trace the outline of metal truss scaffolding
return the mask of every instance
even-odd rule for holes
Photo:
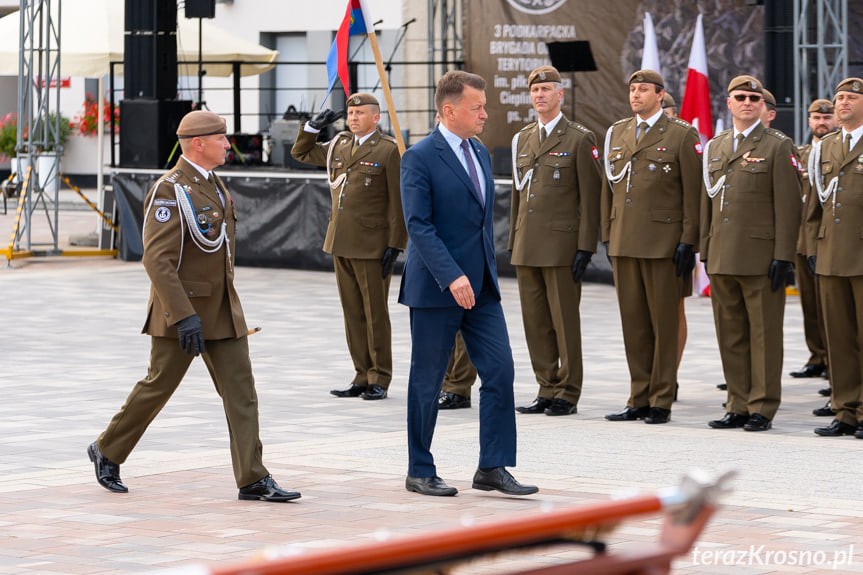
[[[17,168],[18,188],[23,197],[19,203],[19,225],[16,229],[14,243],[17,250],[32,251],[32,216],[37,209],[46,215],[53,242],[37,244],[47,248],[47,255],[59,254],[58,243],[58,228],[59,167],[63,152],[60,134],[60,0],[20,0],[20,31],[16,152],[18,164]]]
[[[428,0],[428,55],[429,59],[428,72],[429,97],[430,109],[434,109],[434,94],[437,81],[444,73],[456,67],[456,63],[463,68],[464,58],[463,33],[464,13],[464,0]],[[433,118],[430,118],[430,126],[434,125]]]
[[[808,107],[812,100],[819,98],[831,99],[835,88],[848,74],[848,13],[847,0],[794,0],[794,66],[796,73],[794,105],[795,119],[794,141],[804,143],[812,137],[806,120]]]

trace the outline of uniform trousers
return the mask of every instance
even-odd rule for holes
[[[739,276],[710,274],[711,298],[714,314],[715,326],[727,389],[727,411],[740,415],[750,415],[758,413],[771,420],[778,409],[781,398],[781,373],[783,357],[783,328],[785,301],[784,285],[774,292],[771,288],[771,281],[766,274],[758,276]]]
[[[237,486],[242,487],[256,482],[269,474],[262,461],[262,444],[259,437],[258,406],[248,347],[248,340],[245,336],[238,339],[206,340],[205,345],[206,352],[201,355],[223,404],[228,426],[233,469]],[[147,376],[136,384],[128,396],[125,403],[98,439],[99,450],[112,462],[123,464],[149,425],[162,409],[179,385],[194,357],[180,348],[177,339],[152,336],[150,360]]]
[[[808,264],[807,256],[800,254],[796,254],[795,268],[797,283],[803,315],[805,340],[810,353],[807,364],[819,366],[828,366],[827,358],[826,339],[822,307],[820,301],[820,294],[819,279],[811,270]]]
[[[533,370],[539,386],[537,397],[547,399],[559,398],[577,405],[582,390],[583,376],[582,349],[580,317],[581,282],[574,282],[570,266],[548,267],[516,266],[516,271],[525,336]]]
[[[466,350],[463,338],[459,332],[456,337],[455,344],[450,359],[444,379],[442,389],[445,392],[456,394],[467,398],[471,398],[471,387],[475,382],[477,375],[477,371],[471,362]]]
[[[863,286],[863,276],[847,277],[819,276],[821,301],[824,317],[832,392],[830,406],[836,413],[835,418],[847,424],[856,426],[863,421],[863,354]]]
[[[481,381],[480,391],[479,468],[516,466],[516,430],[513,389],[514,367],[506,324],[501,304],[490,292],[482,291],[476,299],[476,305],[468,311],[456,306],[440,308],[410,308],[412,347],[407,403],[408,450],[409,458],[408,475],[414,477],[433,477],[437,475],[431,448],[438,412],[438,401],[445,372],[457,331],[461,331],[467,351],[478,371]]]
[[[379,259],[359,259],[334,256],[334,265],[338,290],[343,312],[347,344],[355,370],[355,375],[352,383],[362,387],[373,384],[377,384],[384,389],[388,389],[392,376],[391,329],[388,307],[388,297],[391,274],[386,279],[382,278],[382,266]]]
[[[682,290],[682,279],[676,275],[675,265],[670,258],[649,259],[614,256],[612,260],[615,284],[619,303],[624,342],[631,381],[631,393],[626,406],[634,408],[653,407],[671,410],[677,379],[677,365],[680,303]]]

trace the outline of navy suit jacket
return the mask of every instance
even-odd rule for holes
[[[493,227],[494,186],[488,149],[474,139],[469,140],[479,160],[485,182],[485,207],[480,203],[469,175],[439,130],[435,128],[433,132],[405,152],[401,164],[401,193],[404,216],[409,238],[406,260],[400,288],[399,302],[410,307],[431,308],[458,306],[447,287],[461,275],[467,275],[476,296],[481,292],[487,267],[496,299],[500,299],[496,268]]]

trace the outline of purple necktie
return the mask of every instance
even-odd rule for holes
[[[473,161],[468,142],[467,140],[462,140],[461,147],[465,155],[469,173],[477,195],[483,208],[485,203],[480,182],[478,176],[477,170]]]

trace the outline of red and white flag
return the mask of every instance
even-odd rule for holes
[[[713,128],[706,53],[702,20],[702,15],[698,14],[688,67],[685,89],[679,117],[695,126],[698,131],[703,144],[713,137]]]

